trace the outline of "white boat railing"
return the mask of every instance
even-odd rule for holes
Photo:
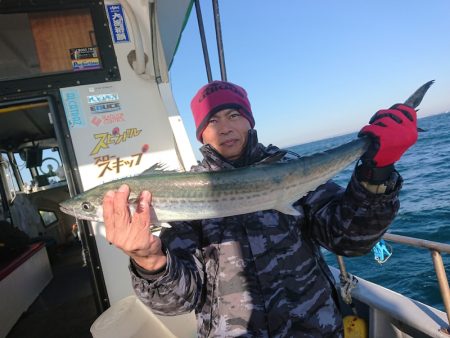
[[[394,234],[390,233],[386,233],[383,237],[384,240],[392,242],[406,245],[430,250],[431,255],[441,294],[447,317],[447,328],[442,328],[442,332],[450,335],[450,292],[448,280],[442,258],[441,254],[442,252],[450,254],[450,245],[442,243]],[[342,256],[337,255],[337,258],[341,275],[347,277],[348,275],[346,271],[345,264]]]

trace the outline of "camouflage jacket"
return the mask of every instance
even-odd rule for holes
[[[401,177],[392,193],[379,195],[371,194],[362,187],[353,175],[346,190],[330,181],[311,192],[293,205],[302,216],[290,216],[271,209],[243,215],[198,221],[172,223],[172,228],[162,230],[161,237],[167,253],[167,264],[164,270],[156,274],[150,274],[130,264],[133,286],[138,297],[156,313],[163,315],[174,315],[195,311],[198,322],[198,333],[200,337],[342,337],[342,319],[338,308],[334,281],[320,251],[321,246],[337,254],[348,256],[364,255],[377,242],[393,219],[399,207],[398,194],[401,184]],[[193,171],[212,171],[255,163],[269,159],[284,161],[291,160],[294,156],[273,146],[265,147],[257,143],[255,135],[249,143],[244,162],[230,164],[208,146],[201,148],[205,159]]]

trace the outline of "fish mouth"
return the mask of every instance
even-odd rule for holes
[[[97,216],[92,216],[83,214],[79,214],[73,209],[75,208],[70,208],[64,205],[60,204],[59,206],[60,210],[64,213],[72,216],[76,218],[77,220],[80,219],[90,221],[101,222],[104,221]]]
[[[75,215],[74,210],[65,206],[61,204],[60,203],[59,208],[63,213],[68,214],[75,217]]]

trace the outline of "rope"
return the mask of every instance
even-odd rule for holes
[[[357,278],[352,275],[348,273],[345,275],[341,273],[339,277],[340,279],[340,286],[341,297],[346,304],[353,305],[352,303],[352,299],[351,294],[353,288],[355,288],[358,282]]]

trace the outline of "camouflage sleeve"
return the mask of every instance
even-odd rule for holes
[[[161,239],[166,247],[167,263],[164,270],[152,276],[152,273],[143,273],[132,264],[130,266],[132,285],[137,296],[142,302],[151,308],[154,313],[167,316],[183,314],[192,311],[199,303],[201,299],[203,280],[203,266],[201,254],[199,247],[199,237],[196,232],[193,222],[177,222],[172,224],[172,228],[168,229],[164,228],[161,233]]]
[[[310,193],[300,200],[305,212],[306,221],[303,228],[311,238],[327,249],[337,254],[345,256],[356,256],[368,253],[375,243],[379,240],[393,220],[399,208],[399,201],[398,197],[402,182],[402,178],[398,175],[397,184],[390,193],[380,194],[374,194],[366,190],[353,175],[346,190],[330,181]]]

